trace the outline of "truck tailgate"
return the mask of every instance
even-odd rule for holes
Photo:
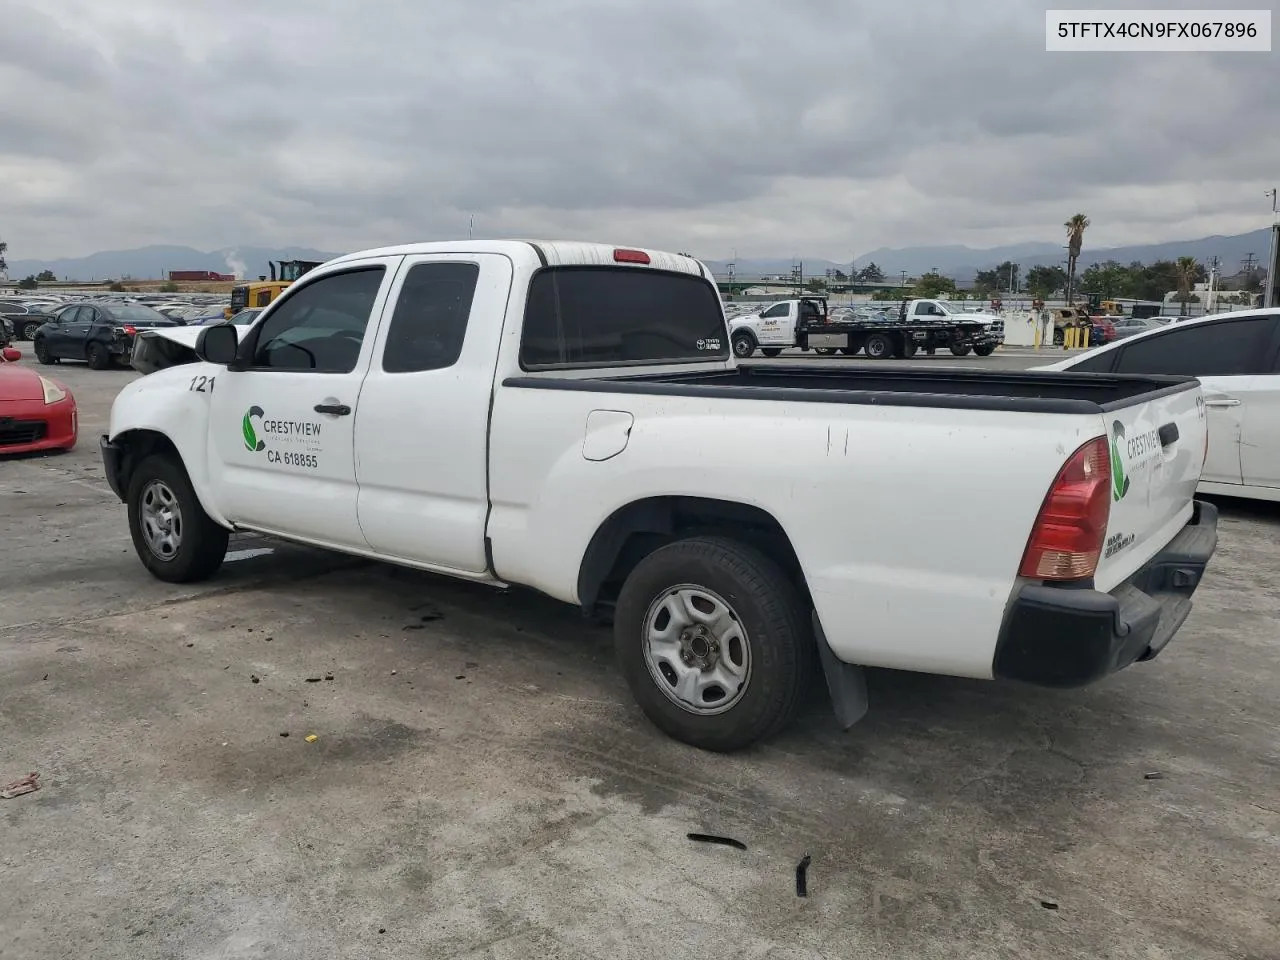
[[[1207,435],[1207,420],[1199,383],[1183,390],[1162,392],[1127,406],[1117,405],[1103,414],[1111,455],[1112,500],[1106,537],[1094,580],[1096,589],[1108,592],[1132,575],[1176,536],[1192,515],[1194,493],[1203,467]]]

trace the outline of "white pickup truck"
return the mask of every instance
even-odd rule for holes
[[[898,309],[898,318],[832,317],[824,297],[803,297],[766,304],[759,312],[742,314],[730,318],[730,341],[734,355],[740,359],[750,358],[758,349],[767,357],[776,357],[785,349],[795,347],[827,356],[839,352],[850,357],[863,350],[870,359],[909,358],[921,350],[931,355],[939,348],[947,348],[958,357],[971,353],[989,357],[1004,339],[1004,320],[996,315],[964,312],[939,300],[906,300]]]
[[[1206,448],[1205,408],[1195,379],[973,370],[865,370],[736,365],[716,288],[704,264],[685,256],[583,243],[464,241],[377,249],[338,258],[301,277],[249,327],[217,325],[172,336],[195,336],[193,360],[137,378],[119,393],[101,446],[108,481],[125,503],[137,555],[154,576],[173,583],[210,577],[222,562],[231,530],[248,530],[488,584],[528,586],[612,622],[620,667],[645,714],[666,733],[704,748],[732,751],[774,733],[795,716],[819,664],[845,727],[866,710],[866,665],[1066,687],[1085,684],[1160,651],[1181,625],[1216,542],[1216,511],[1192,499]]]

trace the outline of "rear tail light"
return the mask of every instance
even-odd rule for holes
[[[1095,573],[1105,539],[1111,501],[1111,465],[1107,438],[1103,435],[1087,442],[1070,457],[1055,479],[1041,507],[1023,557],[1019,575],[1031,579],[1061,581],[1089,578]]]
[[[136,327],[130,325],[126,325],[123,329],[126,334],[130,336],[136,335],[137,331]]]
[[[641,250],[618,248],[613,252],[615,262],[623,263],[650,264],[651,262],[649,255],[645,252]]]

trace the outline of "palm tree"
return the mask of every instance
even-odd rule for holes
[[[1188,256],[1182,256],[1177,259],[1175,266],[1175,272],[1177,283],[1177,294],[1181,304],[1180,315],[1185,316],[1187,312],[1187,304],[1192,295],[1192,287],[1197,280],[1199,274],[1200,266],[1194,257]]]
[[[1084,231],[1090,224],[1088,217],[1082,213],[1077,213],[1064,223],[1068,238],[1068,277],[1066,291],[1066,300],[1069,306],[1072,301],[1077,265],[1082,246]]]

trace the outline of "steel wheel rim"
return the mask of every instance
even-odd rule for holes
[[[752,345],[746,338],[738,338],[733,341],[734,345],[734,351],[737,356],[742,357],[750,356],[753,349]]]
[[[752,667],[751,648],[746,630],[733,607],[714,591],[695,584],[682,584],[665,589],[650,605],[643,620],[642,641],[646,665],[654,683],[672,703],[689,713],[702,716],[721,714],[735,706],[748,690]]]
[[[149,551],[160,560],[172,561],[181,547],[183,530],[182,513],[177,497],[169,486],[161,480],[152,480],[143,489],[139,504],[139,515],[143,538]]]

